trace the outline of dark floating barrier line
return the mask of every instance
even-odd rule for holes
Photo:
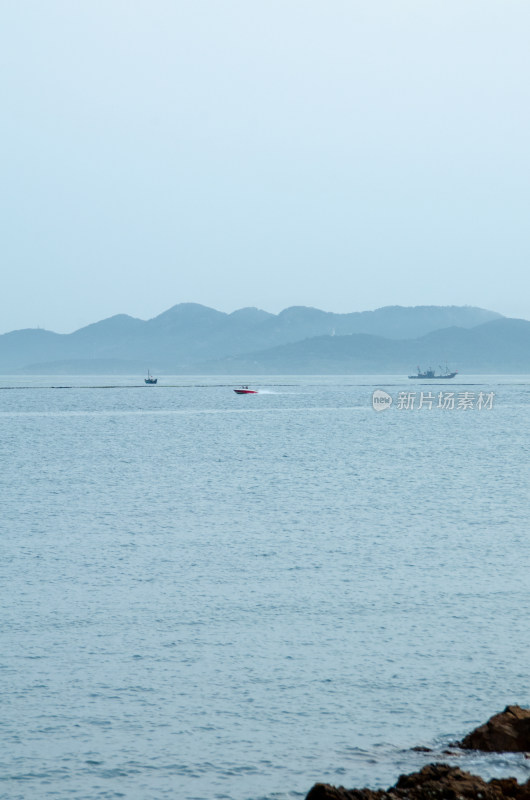
[[[141,384],[130,384],[128,385],[121,384],[117,385],[31,385],[9,386],[0,386],[0,389],[9,390],[52,389],[134,389],[139,388],[143,389],[148,387]],[[233,383],[228,384],[167,384],[157,385],[156,389],[183,388],[181,389],[204,388],[233,388]],[[282,387],[291,386],[297,386],[294,384],[274,384],[274,386]]]

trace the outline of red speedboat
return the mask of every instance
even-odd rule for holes
[[[241,386],[240,388],[234,389],[234,392],[238,394],[256,394],[259,392],[256,390],[252,390],[251,388],[250,390],[248,386]]]

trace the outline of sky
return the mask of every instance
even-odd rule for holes
[[[65,333],[121,312],[146,320],[181,302],[198,302],[227,312],[253,305],[274,313],[296,304],[337,312],[360,311],[387,305],[475,305],[530,319],[530,3],[526,0],[65,0],[2,0],[0,7],[0,276],[0,332],[37,327]]]

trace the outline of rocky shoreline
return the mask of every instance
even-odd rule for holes
[[[426,766],[418,772],[400,776],[396,784],[387,790],[347,789],[320,783],[315,784],[306,796],[306,800],[530,800],[530,780],[520,784],[515,778],[493,779],[487,782],[480,777],[445,764],[435,763]],[[530,710],[514,705],[495,715],[458,742],[452,746],[462,750],[474,750],[486,752],[524,752],[530,759]],[[427,752],[429,748],[416,748]]]

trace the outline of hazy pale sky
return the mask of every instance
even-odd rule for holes
[[[38,326],[65,333],[119,312],[147,319],[180,302],[199,302],[228,312],[250,304],[275,312],[290,305],[310,305],[333,311],[363,310],[391,304],[473,304],[530,319],[530,3],[526,0],[76,0],[4,0],[0,4],[0,240],[2,267],[0,332]]]

